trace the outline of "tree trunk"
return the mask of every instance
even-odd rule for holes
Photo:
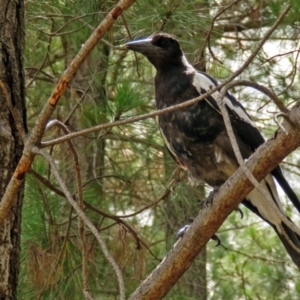
[[[23,69],[24,31],[24,2],[20,0],[11,1],[7,0],[0,1],[0,110],[0,194],[1,198],[22,154],[23,146],[23,132],[26,132],[26,120],[24,76]],[[21,224],[21,211],[24,188],[22,188],[15,197],[13,206],[0,231],[0,299],[16,299],[19,268],[20,240]]]

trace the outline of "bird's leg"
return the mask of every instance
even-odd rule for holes
[[[177,233],[177,239],[182,238],[185,233],[188,229],[190,225],[184,225],[182,228],[181,227]],[[220,245],[221,244],[221,240],[219,238],[216,234],[212,234],[214,235],[210,238],[213,240],[217,242],[216,247]],[[191,224],[194,220],[194,218],[190,217],[188,217],[187,219]]]
[[[202,208],[206,208],[211,207],[211,206],[213,202],[213,197],[216,192],[218,192],[219,188],[220,187],[215,187],[209,194],[207,198],[202,201],[201,202],[201,206]]]
[[[201,207],[203,208],[207,208],[211,206],[213,202],[213,198],[214,194],[218,192],[219,188],[220,187],[215,187],[209,194],[207,198],[202,201],[201,202]],[[234,210],[240,213],[241,219],[242,219],[244,215],[242,211],[239,207],[235,208]]]

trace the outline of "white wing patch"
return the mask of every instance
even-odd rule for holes
[[[257,189],[253,189],[245,198],[249,201],[251,202],[251,204],[257,208],[259,212],[262,216],[264,218],[276,226],[281,224],[281,219],[273,209],[272,207],[262,194]],[[271,174],[268,174],[265,179],[264,179],[260,182],[263,187],[268,191],[267,184],[267,182],[272,192],[272,194],[280,210],[283,212],[283,208],[281,202],[280,202],[278,194],[274,180]],[[279,227],[276,229],[280,229],[280,225]]]
[[[231,100],[226,96],[225,95],[224,100],[226,105],[233,111],[243,120],[249,123],[253,126],[254,126],[253,122],[251,120],[245,112],[240,106],[235,106]]]
[[[205,89],[203,90],[208,91],[210,90],[216,86],[214,82],[207,76],[203,74],[196,71],[194,75],[192,85],[196,88],[200,95],[201,93],[202,95],[201,89]],[[246,122],[252,124],[250,125],[254,126],[251,120],[245,112],[240,105],[234,105],[234,103],[225,95],[224,99],[225,103],[229,109],[235,112],[239,118]],[[220,94],[219,91],[217,91],[213,93],[212,92],[211,96],[216,99],[216,97]],[[209,101],[207,102],[211,105]],[[220,113],[219,109],[218,112]]]

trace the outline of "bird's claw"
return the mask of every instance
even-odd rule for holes
[[[213,202],[213,197],[216,192],[218,192],[219,188],[220,187],[216,187],[215,189],[214,187],[214,190],[210,192],[207,198],[202,201],[201,202],[201,207],[204,208],[208,208],[212,206]],[[238,207],[234,209],[236,211],[240,213],[241,219],[243,219],[244,215],[242,210]]]
[[[219,237],[215,234],[212,234],[214,235],[210,238],[218,243],[216,245],[215,247],[219,246],[220,244],[221,246],[221,241]]]
[[[183,237],[183,236],[189,227],[191,225],[184,225],[183,227],[178,230],[180,231],[178,231],[176,236],[177,238],[178,239],[182,237]]]
[[[238,207],[234,209],[236,211],[240,213],[241,219],[243,219],[244,215],[242,210]]]
[[[185,233],[188,229],[190,225],[184,225],[182,228],[181,227],[177,233],[177,239],[182,238]],[[218,243],[216,245],[215,247],[219,246],[221,243],[221,241],[219,237],[215,234],[212,234],[214,235],[210,238]],[[193,218],[188,218],[191,220],[192,220],[191,223],[193,220]]]
[[[215,187],[217,188],[213,188],[215,189],[209,193],[208,197],[201,202],[202,206],[201,204],[202,208],[208,208],[212,206],[213,202],[213,198],[214,194],[218,191],[219,187]]]

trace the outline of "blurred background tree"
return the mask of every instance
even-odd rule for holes
[[[154,32],[164,31],[174,35],[178,38],[187,57],[198,69],[204,70],[221,81],[237,69],[251,53],[266,31],[275,22],[283,7],[290,1],[276,0],[244,0],[238,1],[218,0],[178,0],[156,1],[140,0],[125,12],[85,62],[61,100],[53,117],[63,122],[73,131],[103,123],[149,112],[155,109],[153,78],[156,72],[143,57],[127,51],[121,46],[128,40],[148,36]],[[211,189],[207,186],[190,187],[186,179],[186,174],[175,171],[176,166],[164,147],[154,118],[82,136],[73,140],[79,156],[84,188],[85,212],[99,230],[123,272],[128,297],[147,274],[154,269],[176,240],[176,231],[187,222],[187,217],[194,217],[200,208],[199,203]],[[216,248],[212,241],[165,299],[300,299],[300,276],[274,232],[259,219],[243,208],[244,219],[234,212],[223,225],[218,234],[223,244]],[[21,270],[18,299],[82,299],[81,249],[77,226],[77,216],[55,183],[50,167],[42,158],[36,158],[27,177],[22,228]],[[26,2],[26,75],[28,127],[32,128],[36,118],[58,79],[87,38],[116,1],[78,0],[50,1],[30,0]],[[299,15],[300,3],[292,0],[292,8],[284,21],[249,67],[240,77],[258,82],[273,90],[289,108],[299,99]],[[117,299],[119,294],[117,280],[93,235],[86,229],[90,293],[97,299]],[[232,91],[248,110],[251,116],[266,138],[271,137],[277,128],[273,118],[276,108],[267,98],[251,88],[236,88]],[[70,190],[76,193],[74,164],[70,150],[64,142],[48,149],[57,162],[61,173]],[[299,196],[300,151],[293,153],[282,165],[285,175]],[[48,131],[45,139],[55,138],[63,134],[59,128],[53,128]],[[295,222],[300,220],[287,203],[286,207]],[[170,180],[176,181],[176,186],[169,188]]]

